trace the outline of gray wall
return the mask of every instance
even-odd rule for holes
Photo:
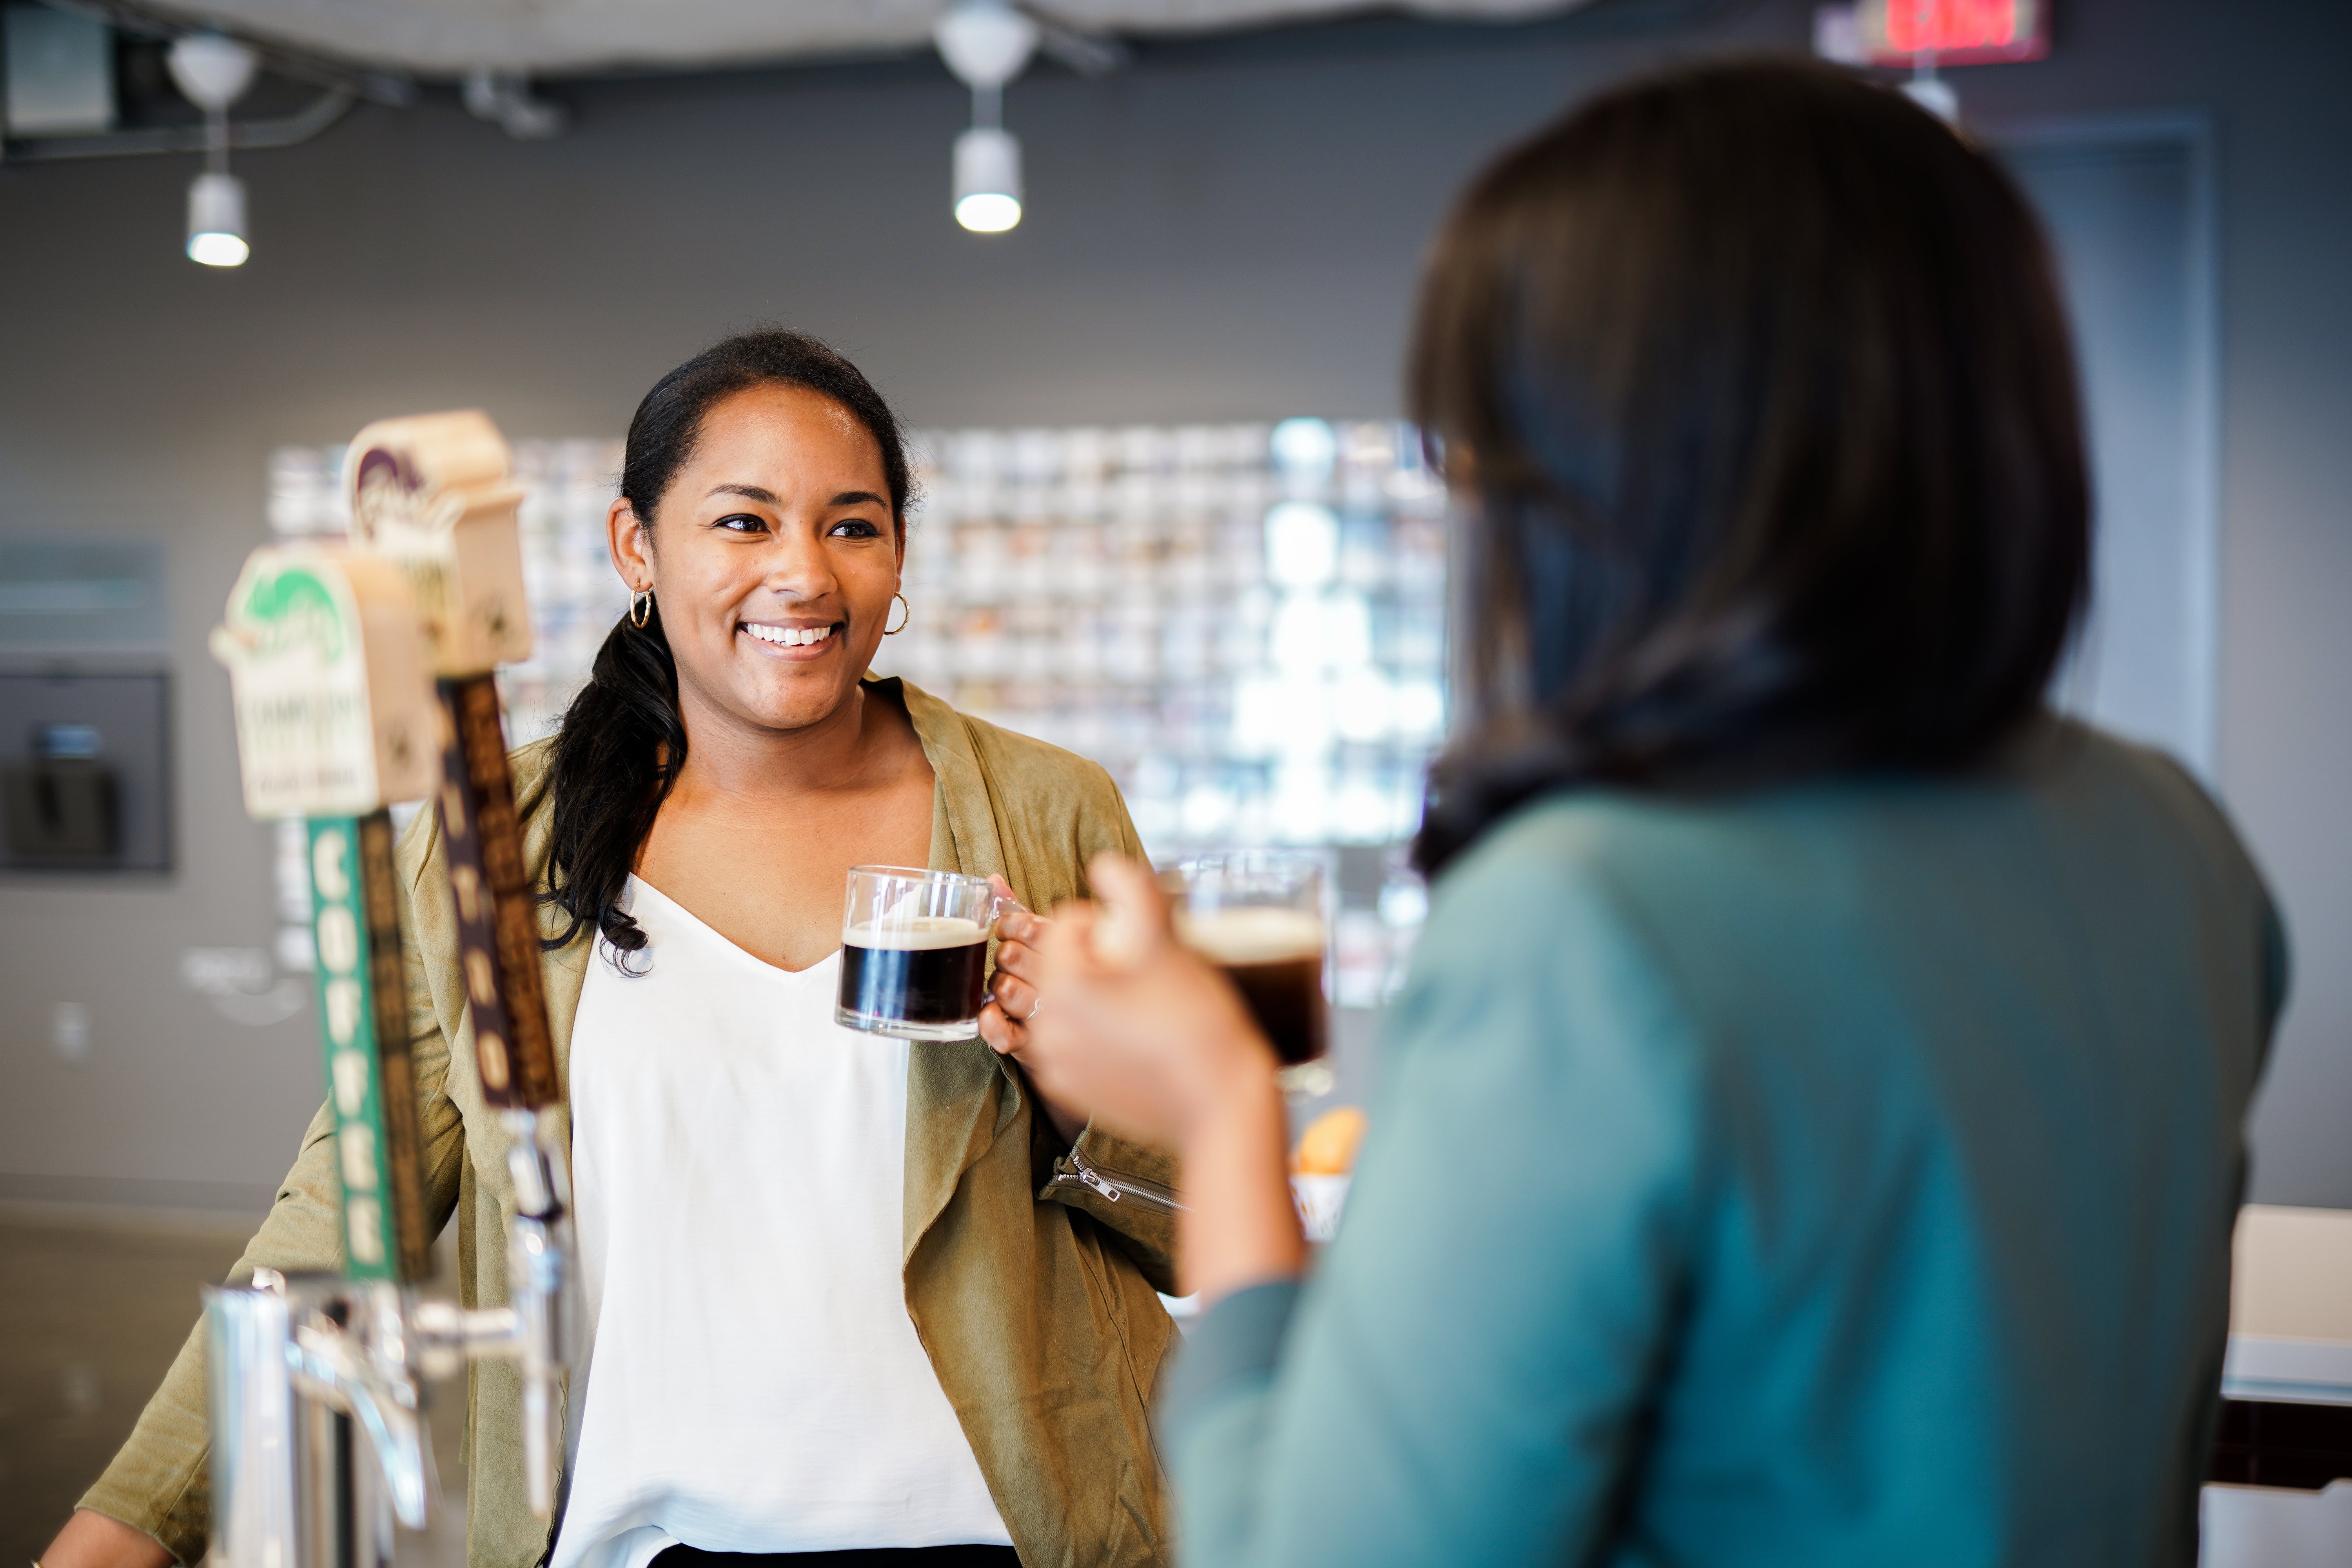
[[[961,94],[930,62],[579,86],[573,135],[521,145],[446,107],[362,111],[311,147],[247,157],[256,254],[240,272],[207,272],[178,255],[185,160],[0,169],[0,531],[143,533],[168,541],[173,574],[170,660],[177,674],[180,869],[169,879],[114,886],[0,882],[0,1194],[221,1205],[256,1203],[288,1159],[318,1092],[308,1020],[244,1029],[180,986],[173,965],[187,945],[268,945],[272,927],[266,834],[239,815],[225,685],[202,647],[241,554],[261,538],[265,456],[280,441],[333,442],[382,413],[480,404],[514,436],[614,433],[652,376],[729,326],[772,316],[823,333],[861,361],[916,423],[1069,422],[1393,411],[1402,330],[1418,257],[1451,192],[1487,153],[1595,85],[1654,58],[1745,45],[1803,46],[1811,5],[1633,3],[1632,10],[1508,32],[1378,26],[1146,50],[1135,69],[1095,83],[1044,69],[1009,95],[1030,159],[1030,217],[1001,239],[962,235],[946,215],[946,150],[965,112]],[[2298,948],[2297,994],[2260,1119],[2259,1196],[2351,1206],[2352,828],[2340,819],[2352,749],[2340,683],[2352,666],[2352,110],[2337,78],[2352,27],[2323,4],[2074,0],[2049,63],[1962,74],[1961,91],[1984,122],[2184,107],[2210,111],[2221,141],[2224,567],[2221,780],[2285,904]],[[48,1049],[47,1016],[60,1000],[92,1009],[93,1053],[69,1067]]]

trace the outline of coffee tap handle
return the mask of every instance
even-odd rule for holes
[[[536,896],[527,876],[494,676],[484,674],[439,679],[436,686],[444,717],[444,773],[439,802],[479,1078],[487,1100],[493,1107],[537,1111],[557,1101],[561,1093],[542,984]]]
[[[430,1272],[390,823],[383,805],[429,790],[437,728],[422,623],[405,575],[385,562],[315,546],[270,546],[249,555],[210,642],[231,675],[246,805],[257,818],[306,817],[318,1010],[343,1199],[344,1244],[352,1277],[377,1280],[419,1279]]]
[[[530,654],[532,634],[522,574],[518,510],[523,491],[512,479],[511,452],[493,422],[478,410],[381,419],[362,430],[347,447],[344,479],[355,549],[404,573],[417,605],[436,689],[442,777],[437,793],[479,1081],[492,1108],[538,1110],[561,1097],[541,977],[536,900],[527,877],[493,670]]]

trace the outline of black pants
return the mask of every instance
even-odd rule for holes
[[[1011,1546],[970,1544],[897,1549],[862,1549],[806,1552],[768,1553],[737,1553],[709,1552],[681,1544],[663,1550],[653,1561],[652,1568],[1020,1568],[1018,1556]]]

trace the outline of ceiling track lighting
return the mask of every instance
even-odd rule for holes
[[[527,73],[478,69],[467,74],[462,84],[461,98],[467,110],[478,118],[497,124],[516,140],[545,140],[562,135],[571,126],[570,111],[562,104],[533,94]]]
[[[173,41],[166,59],[171,75],[184,95],[205,113],[205,169],[195,177],[188,191],[186,254],[194,260],[211,267],[239,267],[248,257],[244,185],[229,170],[228,108],[248,89],[258,66],[257,55],[250,47],[218,33],[194,33]]]
[[[1023,215],[1022,153],[1017,139],[1003,127],[1003,89],[1024,69],[1039,45],[1038,23],[1003,0],[960,0],[937,23],[933,34],[939,51],[951,71],[972,89],[972,124],[955,142],[952,163],[952,205],[957,223],[975,233],[1000,233],[1016,226]]]

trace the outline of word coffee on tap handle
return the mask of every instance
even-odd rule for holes
[[[307,817],[319,1025],[343,1195],[343,1238],[352,1279],[422,1279],[431,1268],[422,1190],[418,1121],[407,1024],[388,801],[427,793],[433,777],[437,724],[418,618],[404,577],[388,564],[341,552],[290,546],[257,550],[247,560],[210,646],[231,675],[244,795],[249,813],[265,820],[293,815]]]
[[[378,811],[355,819],[311,818],[308,825],[321,1034],[329,1063],[329,1091],[338,1123],[339,1165],[344,1194],[349,1276],[354,1279],[422,1279],[431,1273],[430,1238],[422,1200],[419,1116],[406,1015],[392,828],[388,813]]]

